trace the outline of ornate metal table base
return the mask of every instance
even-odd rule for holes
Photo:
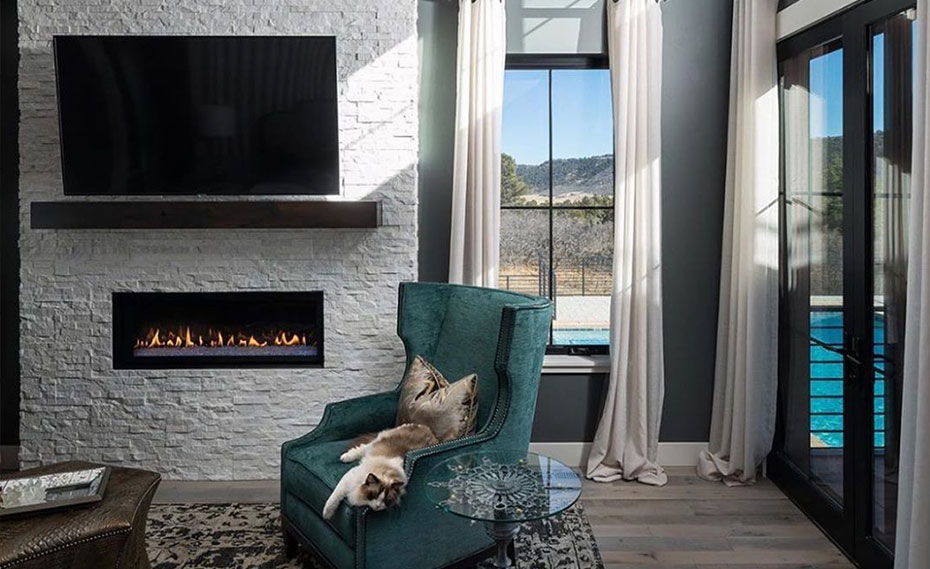
[[[519,524],[515,523],[501,522],[487,522],[487,531],[489,535],[495,541],[497,548],[496,553],[494,557],[483,562],[479,567],[491,569],[508,568],[514,566],[508,554],[508,551],[513,540],[519,532]]]

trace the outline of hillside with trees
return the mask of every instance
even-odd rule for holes
[[[566,210],[553,214],[553,236],[556,289],[561,296],[567,294],[602,295],[609,294],[613,222],[613,209],[593,210]],[[545,210],[506,209],[501,214],[501,287],[535,294],[548,294],[549,230],[549,213]],[[554,200],[561,206],[611,206],[613,159],[608,155],[578,159],[553,161]],[[503,154],[502,159],[501,204],[513,206],[543,204],[548,201],[549,163],[531,166],[517,164],[513,157]]]
[[[580,158],[552,160],[553,194],[555,198],[589,195],[613,195],[613,157],[608,155]],[[538,165],[516,164],[513,158],[505,154],[502,158],[505,170],[509,170],[513,179],[518,180],[527,186],[523,195],[530,196],[544,196],[548,194],[550,162],[546,161]]]

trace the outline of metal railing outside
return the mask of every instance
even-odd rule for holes
[[[523,271],[499,275],[499,288],[506,290],[541,296],[607,296],[611,295],[612,279],[612,270],[608,263],[587,263],[583,262],[577,265],[557,268],[552,275],[552,287],[558,295],[550,295],[548,270],[545,262],[540,262],[537,270]]]

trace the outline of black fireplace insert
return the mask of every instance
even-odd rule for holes
[[[310,367],[323,367],[323,293],[319,291],[305,292],[143,293],[113,293],[113,368],[118,369]]]

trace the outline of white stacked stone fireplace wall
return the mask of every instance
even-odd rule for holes
[[[21,298],[21,458],[26,465],[79,458],[153,469],[169,479],[254,479],[277,477],[281,442],[307,432],[319,422],[325,403],[394,387],[403,369],[403,348],[396,334],[397,284],[416,278],[417,225],[417,80],[416,1],[407,0],[20,0]],[[377,199],[383,202],[383,227],[369,230],[31,230],[29,212],[31,201],[64,199],[60,162],[54,65],[51,40],[55,34],[259,35],[335,35],[337,50],[341,191],[345,199]],[[111,296],[114,291],[257,291],[325,291],[325,369],[113,370]]]

